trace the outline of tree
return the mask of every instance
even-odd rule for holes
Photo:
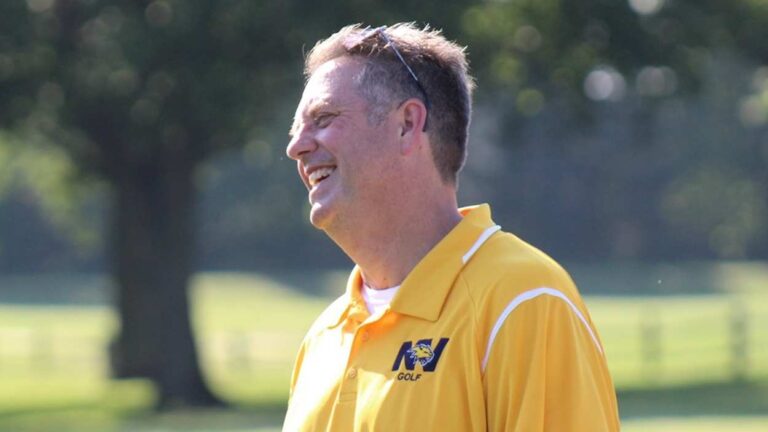
[[[4,124],[21,129],[42,131],[57,145],[63,146],[84,175],[106,179],[114,193],[112,228],[113,268],[118,287],[116,301],[122,327],[112,346],[113,371],[116,377],[148,377],[158,385],[160,407],[217,403],[201,376],[189,316],[187,282],[193,266],[195,171],[211,153],[242,144],[263,125],[270,123],[278,91],[297,80],[278,73],[282,62],[296,62],[295,56],[284,52],[282,42],[271,37],[288,18],[282,5],[250,2],[176,1],[42,1],[4,2],[0,9],[4,37],[0,40],[0,107]]]
[[[0,9],[0,125],[22,131],[41,132],[66,151],[83,176],[104,179],[111,187],[114,201],[111,221],[112,269],[118,287],[115,299],[121,326],[111,350],[115,377],[148,377],[158,385],[160,407],[217,403],[202,377],[190,323],[187,284],[193,263],[196,191],[195,172],[212,154],[258,140],[283,112],[291,112],[300,89],[301,47],[347,23],[377,16],[368,2],[336,2],[332,5],[298,1],[258,2],[235,0],[166,0],[144,1],[118,0],[29,0],[25,2],[3,2]],[[390,21],[408,12],[401,0],[388,5]],[[432,10],[440,5],[428,3]]]

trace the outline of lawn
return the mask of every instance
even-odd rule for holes
[[[196,277],[193,286],[194,324],[199,336],[203,366],[214,389],[237,408],[232,410],[154,414],[149,409],[155,396],[150,385],[140,380],[116,382],[107,379],[105,347],[117,324],[108,303],[108,283],[102,277],[73,275],[1,277],[0,282],[0,431],[219,431],[278,430],[284,408],[291,363],[303,333],[334,292],[343,290],[344,274],[337,271],[299,274],[203,273]],[[768,335],[763,329],[768,328],[768,278],[763,265],[750,263],[706,265],[706,288],[684,287],[686,271],[700,277],[703,264],[671,270],[638,271],[633,277],[665,278],[665,292],[656,287],[646,292],[609,297],[597,281],[614,284],[615,275],[601,279],[596,268],[582,267],[573,273],[579,285],[589,284],[586,299],[602,337],[619,394],[624,430],[631,431],[739,431],[768,430]],[[668,274],[676,275],[674,284]]]

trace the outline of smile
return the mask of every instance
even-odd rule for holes
[[[308,179],[310,186],[314,187],[329,176],[335,171],[335,167],[324,167],[313,171],[308,175]]]

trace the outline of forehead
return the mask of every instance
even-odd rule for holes
[[[346,57],[342,57],[325,62],[313,72],[306,84],[300,105],[299,110],[318,104],[338,104],[359,102],[361,99],[356,91],[363,68],[362,62]]]

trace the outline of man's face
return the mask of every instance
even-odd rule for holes
[[[396,163],[398,130],[390,115],[378,124],[371,124],[368,119],[367,101],[360,96],[355,88],[355,78],[362,70],[362,63],[349,58],[340,58],[328,62],[319,67],[309,79],[298,107],[291,131],[291,140],[287,148],[287,155],[297,161],[298,172],[309,192],[309,201],[311,205],[310,219],[313,225],[321,229],[330,229],[335,223],[339,226],[354,226],[355,218],[376,217],[377,206],[386,205],[394,190],[390,182],[397,173]]]

